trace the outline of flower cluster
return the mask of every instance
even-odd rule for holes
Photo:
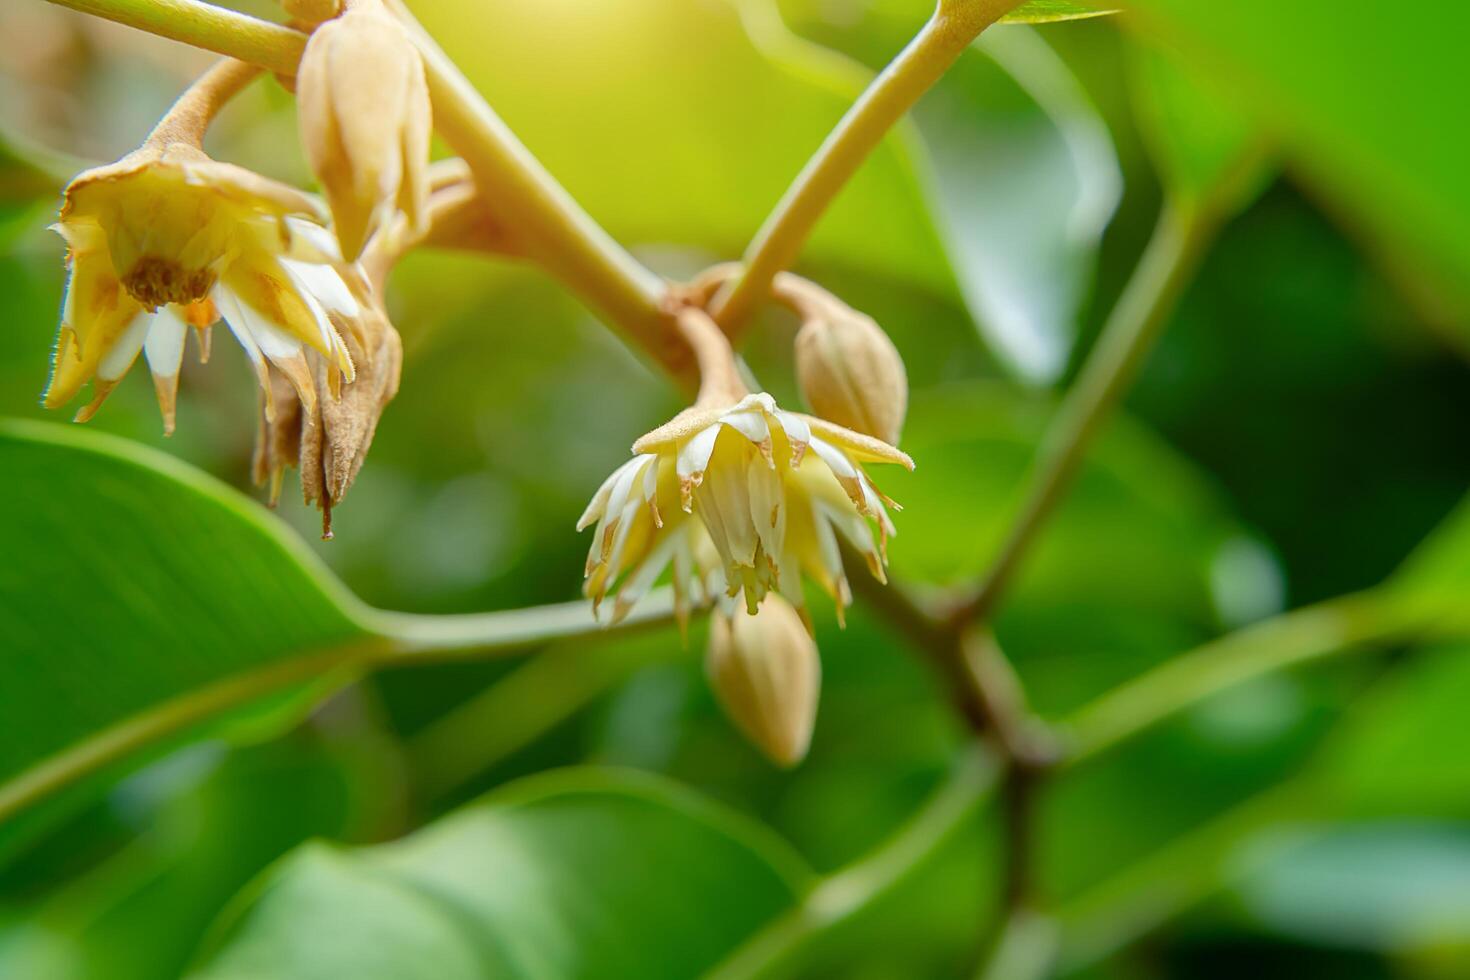
[[[834,598],[839,612],[852,600],[839,545],[843,540],[864,556],[872,575],[883,581],[887,539],[896,532],[888,512],[897,506],[879,491],[862,466],[872,462],[896,463],[912,470],[910,457],[880,440],[804,414],[782,410],[768,393],[739,394],[726,376],[712,389],[708,383],[698,403],[635,442],[632,458],[603,483],[578,526],[597,525],[588,558],[584,590],[598,606],[609,592],[615,596],[612,622],[622,618],[670,564],[681,616],[695,590],[742,600],[747,612],[753,615],[768,592],[777,591],[799,609],[803,607],[802,574],[809,577]],[[725,341],[701,313],[682,318],[703,344],[717,348]]]
[[[262,393],[253,474],[276,501],[286,467],[300,467],[303,496],[322,507],[324,536],[331,537],[331,513],[358,473],[382,412],[398,390],[403,348],[379,295],[392,262],[414,243],[453,243],[455,228],[476,247],[515,251],[517,234],[488,212],[463,163],[429,164],[430,105],[424,63],[405,26],[381,0],[288,0],[298,23],[314,27],[294,80],[303,145],[327,201],[205,154],[202,137],[217,111],[259,71],[226,59],[187,90],[139,149],[115,163],[85,171],[68,185],[56,228],[66,241],[69,273],[46,405],[59,408],[90,382],[94,392],[77,421],[90,419],[141,354],[147,360],[168,434],[175,428],[177,389],[187,335],[193,330],[204,361],[213,324],[222,319],[250,359]],[[782,409],[770,394],[748,388],[727,337],[704,309],[737,269],[727,265],[669,293],[665,310],[698,364],[699,390],[693,405],[633,443],[633,456],[602,483],[577,527],[595,526],[583,586],[597,616],[612,595],[611,623],[621,620],[670,568],[677,616],[685,626],[694,602],[716,606],[708,666],[712,686],[736,725],[773,760],[792,765],[805,754],[815,716],[821,670],[804,601],[807,579],[834,599],[839,620],[852,600],[843,548],[859,555],[873,577],[884,583],[894,503],[879,490],[863,467],[882,462],[913,469],[912,459],[895,447],[908,401],[900,354],[876,323],[812,284],[786,274],[775,281],[772,294],[803,320],[793,350],[797,379],[813,415]]]
[[[402,347],[377,294],[394,250],[421,230],[430,204],[429,107],[422,63],[406,32],[377,0],[350,0],[345,6],[317,4],[321,15],[342,15],[316,31],[295,81],[308,157],[322,182],[332,214],[313,196],[235,165],[212,160],[202,149],[203,134],[219,108],[259,71],[238,62],[223,61],[187,90],[139,149],[112,164],[85,171],[68,184],[56,229],[67,243],[68,281],[45,405],[59,408],[91,381],[94,393],[76,420],[88,421],[142,353],[150,367],[167,434],[175,429],[177,388],[187,334],[197,332],[202,360],[207,359],[209,330],[221,318],[246,352],[259,382],[262,406],[254,469],[257,482],[270,484],[274,503],[285,466],[302,466],[303,496],[323,509],[325,534],[330,535],[330,513],[358,472],[384,407],[397,391]]]

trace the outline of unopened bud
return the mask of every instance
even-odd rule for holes
[[[303,24],[310,25],[319,24],[335,17],[341,12],[342,0],[280,0],[282,7],[289,17]]]
[[[403,27],[375,0],[356,0],[342,16],[324,23],[313,32],[302,57],[296,83],[300,129],[309,163],[320,181],[332,213],[344,260],[355,260],[374,231],[391,223],[395,210],[402,210],[413,227],[421,226],[428,194],[427,168],[431,128],[431,110],[422,59]]]
[[[795,340],[796,373],[805,399],[818,416],[897,446],[906,413],[908,393],[906,374],[900,354],[893,343],[873,319],[834,300],[808,312]]]
[[[753,616],[738,608],[730,616],[717,612],[713,617],[706,666],[710,684],[729,718],[753,744],[780,766],[794,766],[807,754],[815,719],[820,687],[820,664],[816,647],[796,610],[776,593],[769,594]]]

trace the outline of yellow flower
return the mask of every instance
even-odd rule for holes
[[[896,533],[886,508],[896,506],[876,489],[861,464],[886,461],[913,469],[911,458],[888,444],[814,417],[781,410],[770,395],[758,392],[721,407],[691,407],[633,444],[635,458],[615,472],[596,494],[578,527],[599,523],[587,565],[586,593],[598,603],[616,585],[615,621],[626,613],[671,562],[681,607],[690,582],[705,583],[693,559],[706,538],[717,557],[710,587],[732,598],[743,594],[747,611],[753,614],[768,591],[777,590],[798,608],[802,606],[801,574],[806,573],[836,600],[839,614],[852,598],[840,558],[839,539],[844,539],[866,557],[872,575],[883,581],[887,538]]]
[[[55,408],[69,401],[88,380],[95,380],[94,400],[78,414],[78,421],[88,420],[142,351],[154,376],[167,431],[172,429],[174,399],[187,325],[205,329],[220,313],[245,350],[269,399],[268,365],[289,378],[304,404],[315,406],[316,391],[306,353],[315,350],[329,366],[332,388],[354,376],[353,362],[337,325],[356,321],[361,311],[345,281],[361,274],[340,262],[332,236],[319,224],[319,209],[311,197],[234,165],[214,161],[188,142],[150,143],[119,162],[82,173],[67,188],[57,229],[68,244],[69,276],[46,405]]]

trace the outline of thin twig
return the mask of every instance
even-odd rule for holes
[[[1189,281],[1215,227],[1200,211],[1166,204],[1142,259],[1113,310],[1076,383],[1070,389],[1040,445],[1025,487],[1021,509],[998,553],[976,591],[958,613],[962,621],[984,623],[1044,523],[1062,499],[1095,436],[1143,364],[1185,284]]]
[[[858,915],[890,894],[972,820],[995,787],[1000,766],[993,746],[977,743],[960,755],[948,779],[903,826],[867,856],[820,880],[797,906],[749,938],[706,975],[706,980],[728,980],[787,975],[794,971],[812,940]]]
[[[716,296],[711,311],[723,329],[734,338],[756,305],[769,293],[774,277],[793,263],[822,214],[883,137],[941,76],[984,29],[1018,5],[1021,0],[940,0],[932,17],[898,56],[872,82],[813,155],[766,220],[745,252],[743,272]]]

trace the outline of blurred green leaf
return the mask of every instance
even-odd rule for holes
[[[366,635],[353,617],[357,604],[293,537],[241,496],[173,458],[107,437],[49,424],[9,422],[0,427],[0,508],[7,516],[6,559],[0,567],[0,634],[6,641],[0,660],[0,709],[8,732],[0,744],[0,811],[27,801],[60,770],[87,773],[117,745],[129,745],[155,722],[167,722],[158,734],[227,707],[213,701],[224,687],[262,678],[258,697],[329,672],[336,662],[325,651],[343,650]],[[0,824],[0,854],[16,843],[17,820]]]
[[[769,210],[866,83],[866,73],[839,56],[798,39],[785,28],[768,0],[726,0],[693,4],[680,0],[588,4],[580,0],[498,5],[491,17],[477,0],[423,0],[414,11],[513,129],[589,212],[621,241],[638,246],[677,242],[708,250],[710,258],[738,257]],[[953,292],[953,281],[918,185],[909,141],[900,132],[884,141],[824,217],[804,256],[914,283],[936,292]]]
[[[1323,189],[1337,211],[1360,224],[1360,240],[1419,296],[1463,342],[1467,337],[1470,272],[1470,182],[1465,179],[1470,131],[1444,121],[1461,117],[1468,78],[1461,40],[1470,32],[1470,6],[1452,2],[1431,3],[1409,18],[1375,6],[1313,0],[1284,4],[1271,0],[1201,3],[1191,0],[1129,0],[1137,24],[1249,106],[1288,153],[1295,170]]]
[[[73,176],[91,164],[87,161],[42,147],[9,128],[0,126],[0,203],[30,202],[40,197],[56,197]]]
[[[1155,49],[1139,48],[1132,54],[1133,90],[1139,124],[1162,180],[1173,198],[1191,206],[1207,202],[1230,213],[1245,205],[1261,187],[1264,168],[1258,165],[1242,173],[1243,164],[1260,162],[1246,157],[1259,153],[1260,129],[1258,121],[1237,111],[1220,92],[1207,88]]]
[[[1095,5],[1072,2],[1068,0],[1028,0],[1003,17],[1000,23],[1048,23],[1103,16],[1118,12],[1115,8],[1099,7]]]
[[[751,932],[791,905],[810,883],[810,874],[780,840],[666,781],[625,773],[574,769],[520,781],[402,841],[353,851],[316,845],[300,850],[253,887],[194,976],[211,980],[267,976],[281,980],[368,978],[589,977],[593,976],[690,977],[712,966]]]
[[[1077,318],[1090,288],[1099,239],[1120,198],[1121,172],[1109,131],[1074,75],[1040,35],[1020,26],[988,31],[920,101],[912,114],[926,150],[926,191],[960,285],[962,297],[987,344],[1007,367],[1031,382],[1050,382],[1062,372],[1078,332]],[[934,9],[927,0],[859,0],[837,7],[819,0],[781,0],[782,14],[802,35],[852,54],[874,69],[882,67],[902,48]]]
[[[1065,368],[1078,332],[1077,318],[1091,283],[1098,243],[1122,193],[1122,177],[1108,130],[1069,69],[1037,33],[1019,26],[985,33],[925,97],[914,112],[933,166],[934,203],[967,304],[990,347],[1020,377],[1039,384],[1055,381]]]
[[[1249,870],[1235,888],[1236,895],[1253,917],[1275,930],[1316,944],[1395,951],[1433,945],[1470,943],[1470,832],[1462,825],[1419,823],[1311,826],[1266,833],[1237,858]]]
[[[119,852],[37,899],[17,904],[15,922],[0,928],[0,975],[55,980],[153,980],[182,973],[207,928],[229,898],[268,863],[312,835],[353,836],[378,832],[383,810],[394,799],[391,772],[394,756],[358,727],[335,737],[316,730],[266,744],[221,752],[217,744],[190,747],[124,785],[122,809],[144,831]],[[161,795],[161,802],[141,797]]]
[[[1428,623],[1431,627],[1453,635],[1462,635],[1470,626],[1470,610],[1465,601],[1470,592],[1470,499],[1467,499],[1433,530],[1406,560],[1387,585],[1389,594],[1403,606],[1405,616]]]
[[[1187,609],[1204,622],[1210,619],[1210,564],[1218,547],[1238,532],[1219,493],[1198,470],[1145,428],[1126,418],[1111,427],[1090,457],[1079,480],[1019,583],[1021,590],[1077,593],[1084,583],[1122,601],[1148,593],[1149,608]],[[914,394],[904,446],[920,464],[912,475],[874,471],[884,489],[906,506],[897,519],[899,536],[890,548],[894,570],[906,579],[933,582],[966,581],[980,573],[993,557],[1036,442],[1050,418],[1053,400],[992,383],[954,384]]]
[[[1470,649],[1462,645],[1416,651],[1356,704],[1318,760],[1313,772],[1331,798],[1354,812],[1406,815],[1441,814],[1470,818],[1470,768],[1464,763],[1470,750],[1470,732],[1464,723],[1465,705],[1470,699]]]

